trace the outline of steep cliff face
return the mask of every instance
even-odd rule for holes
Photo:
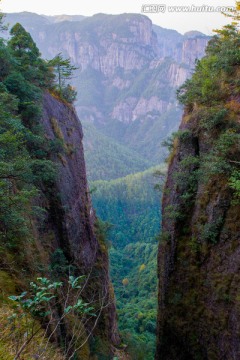
[[[64,145],[64,152],[55,156],[53,160],[57,165],[57,176],[53,192],[50,196],[48,216],[46,220],[46,234],[41,234],[48,239],[50,234],[54,234],[51,246],[52,250],[61,249],[69,262],[74,266],[77,274],[85,274],[88,278],[85,289],[84,298],[90,303],[96,302],[102,309],[96,327],[91,324],[85,331],[93,331],[93,342],[95,335],[103,341],[105,348],[102,352],[110,355],[113,351],[113,346],[119,344],[119,338],[117,329],[115,304],[114,295],[109,277],[108,264],[108,256],[106,246],[96,234],[96,220],[94,212],[92,208],[87,183],[82,141],[83,135],[81,125],[73,108],[57,100],[48,93],[44,95],[44,104],[42,122],[44,129],[45,135],[49,140],[60,139]],[[70,334],[73,330],[69,328]],[[97,350],[101,353],[101,348]]]
[[[62,220],[56,218],[56,225],[61,227],[58,243],[64,242],[65,247],[69,250],[69,256],[81,266],[90,268],[96,260],[98,246],[93,227],[95,219],[93,210],[91,206],[86,178],[84,157],[83,153],[82,140],[83,135],[80,123],[72,108],[64,104],[48,94],[44,96],[44,109],[42,121],[44,127],[45,133],[49,140],[54,140],[57,136],[63,142],[67,150],[53,160],[58,164],[58,173],[56,185],[56,191],[59,195],[61,209],[55,209],[56,214],[58,210],[63,217]]]
[[[187,121],[188,115],[186,114],[180,127],[181,131],[189,131],[187,139],[181,141],[176,145],[174,157],[170,166],[163,201],[163,207],[162,242],[159,249],[159,291],[158,346],[156,359],[218,359],[222,358],[231,359],[239,359],[240,353],[239,338],[240,334],[239,319],[240,315],[239,302],[239,272],[240,262],[239,258],[240,214],[239,202],[235,200],[226,178],[220,174],[205,182],[194,178],[198,168],[198,158],[205,156],[214,149],[208,144],[209,135],[204,131],[196,131],[196,123]],[[240,157],[239,151],[235,156]],[[180,177],[182,182],[179,184]]]
[[[158,53],[160,58],[171,57],[179,64],[183,63],[189,65],[192,69],[194,68],[195,58],[199,59],[203,57],[205,53],[205,49],[208,41],[211,38],[198,31],[192,31],[188,32],[183,35],[174,30],[166,29],[159,26],[153,25],[153,31],[157,34],[158,46]]]
[[[208,56],[200,63],[191,81],[185,87],[181,98],[186,107],[178,135],[174,140],[169,169],[162,205],[163,211],[162,237],[159,249],[159,300],[157,360],[198,359],[238,359],[240,355],[240,341],[239,274],[240,262],[239,257],[240,245],[239,163],[240,155],[239,138],[240,134],[239,121],[239,93],[234,79],[239,70],[239,61],[233,61],[233,50],[239,37],[238,32],[229,34],[226,29],[226,33],[220,33],[220,37],[213,40],[207,51]],[[228,67],[224,71],[222,65],[223,58]]]
[[[26,350],[21,356],[37,356],[43,352],[46,359],[51,359],[51,354],[47,351],[51,342],[55,347],[56,353],[52,359],[112,359],[120,339],[118,334],[114,293],[109,276],[108,251],[106,244],[92,207],[87,183],[82,141],[83,135],[81,125],[73,107],[46,92],[43,97],[42,117],[40,123],[44,136],[56,149],[49,152],[49,157],[56,168],[56,174],[48,185],[42,182],[38,192],[34,199],[34,207],[41,208],[41,212],[31,212],[29,229],[24,243],[16,252],[7,246],[1,248],[1,274],[0,281],[2,292],[0,303],[0,318],[7,330],[10,324],[3,314],[13,312],[12,305],[9,301],[8,295],[18,294],[25,290],[30,293],[29,283],[37,281],[39,277],[61,282],[63,287],[57,296],[59,300],[51,305],[51,319],[39,316],[34,320],[42,323],[42,333],[32,331],[32,336],[28,338],[32,323],[24,324],[25,328],[18,333],[16,328],[23,326],[21,322],[13,326],[11,331],[18,340],[20,345],[16,345],[10,335],[6,335],[6,344],[4,339],[0,341],[0,355],[1,359],[10,358],[16,346],[17,352],[27,338],[28,341],[25,346]],[[92,315],[85,319],[78,311],[70,316],[69,311],[74,301],[83,302],[92,308]],[[82,277],[81,287],[70,289],[69,284],[70,275],[74,278]],[[10,357],[2,357],[7,348]],[[77,290],[78,294],[72,294]]]
[[[205,53],[205,49],[209,40],[209,37],[203,36],[195,36],[197,37],[193,37],[185,39],[184,40],[182,45],[181,58],[181,62],[188,65],[191,69],[193,69],[195,60],[197,59],[201,59],[204,55]]]
[[[92,17],[86,19],[80,22],[64,22],[50,25],[41,31],[41,36],[35,34],[38,38],[38,44],[45,57],[53,57],[60,52],[65,52],[75,64],[79,66],[83,71],[90,67],[98,71],[107,76],[112,76],[118,67],[123,68],[126,70],[141,69],[148,61],[156,56],[158,50],[157,47],[156,35],[152,30],[152,22],[145,16],[133,14],[124,14],[116,16],[97,14]],[[49,38],[50,28],[51,30],[51,35]]]

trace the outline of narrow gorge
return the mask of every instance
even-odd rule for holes
[[[239,16],[240,6],[238,1],[235,9],[228,15],[235,21],[209,37],[198,31],[190,31],[184,34],[155,25],[147,16],[127,13],[117,15],[97,14],[92,16],[70,15],[47,16],[28,12],[0,14],[0,285],[0,360],[154,360],[240,360],[239,254],[240,214],[240,116],[239,75],[240,53]]]

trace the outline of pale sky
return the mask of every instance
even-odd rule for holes
[[[142,13],[142,6],[144,5],[145,14],[151,19],[153,23],[163,27],[176,30],[182,33],[191,30],[198,30],[210,35],[213,28],[220,28],[225,24],[229,22],[216,7],[221,6],[235,6],[235,0],[225,0],[221,1],[217,0],[157,0],[85,0],[0,0],[0,7],[3,12],[16,12],[25,11],[34,12],[38,14],[53,15],[67,14],[70,15],[81,15],[90,16],[97,13],[115,14],[126,13]],[[172,7],[170,10],[169,6],[185,7],[185,9],[178,9],[176,12]],[[214,11],[208,11],[207,7],[214,7]],[[158,13],[148,13],[149,10],[153,11],[157,9]],[[158,8],[148,6],[153,4],[158,6]],[[188,13],[186,6],[192,9]],[[194,10],[198,6],[198,11]],[[160,5],[164,5],[162,9]]]

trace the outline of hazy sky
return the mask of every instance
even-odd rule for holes
[[[229,22],[216,7],[221,6],[235,6],[235,0],[210,0],[206,1],[202,0],[165,0],[161,1],[141,0],[2,0],[0,3],[1,10],[4,12],[17,12],[24,11],[35,12],[39,14],[54,15],[64,14],[77,15],[84,15],[89,16],[100,12],[110,14],[118,14],[127,12],[132,13],[143,13],[142,8],[146,11],[155,11],[156,8],[158,13],[144,13],[156,24],[168,28],[175,29],[182,33],[191,30],[198,30],[208,34],[211,34],[213,28],[219,28],[223,25]],[[171,8],[170,10],[169,6],[187,7],[191,8],[191,12],[186,12],[187,8],[183,9],[178,8],[178,12]],[[214,7],[214,11],[208,11],[207,7]],[[151,4],[158,5],[158,7],[150,7]],[[198,12],[194,9],[198,6]],[[199,7],[202,7],[201,12]]]

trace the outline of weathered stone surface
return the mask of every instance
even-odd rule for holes
[[[52,195],[49,201],[48,217],[46,221],[45,235],[51,232],[55,234],[50,243],[53,252],[56,248],[61,248],[67,259],[75,268],[78,275],[85,274],[88,279],[84,293],[85,299],[90,303],[96,303],[98,308],[102,305],[101,314],[95,328],[90,322],[86,331],[93,331],[93,336],[96,335],[105,341],[109,349],[109,353],[112,353],[112,347],[120,342],[117,328],[116,313],[114,294],[109,276],[108,261],[108,257],[106,245],[100,241],[96,235],[95,222],[96,218],[92,207],[87,183],[84,156],[82,142],[82,128],[79,120],[72,106],[65,104],[47,93],[44,95],[42,123],[45,135],[49,140],[60,139],[64,145],[64,151],[52,157],[52,159],[57,165],[57,176]],[[71,335],[72,328],[67,329]]]
[[[199,159],[203,162],[204,157],[212,151],[213,147],[214,130],[205,131],[199,124],[201,119],[193,113],[185,113],[179,130],[190,132],[188,138],[177,140],[171,160],[162,203],[163,220],[162,227],[162,238],[159,248],[158,264],[159,284],[159,304],[156,360],[227,359],[240,359],[240,344],[239,340],[240,328],[239,288],[240,280],[239,272],[240,264],[239,252],[240,228],[240,211],[239,202],[234,201],[233,193],[228,184],[228,178],[223,174],[215,175],[206,180],[199,175],[195,181],[195,190],[190,193],[189,180],[197,167],[196,163],[183,170],[181,162],[187,159]],[[232,153],[233,158],[239,158],[239,151],[237,146]],[[181,182],[177,180],[181,174],[184,176]]]

